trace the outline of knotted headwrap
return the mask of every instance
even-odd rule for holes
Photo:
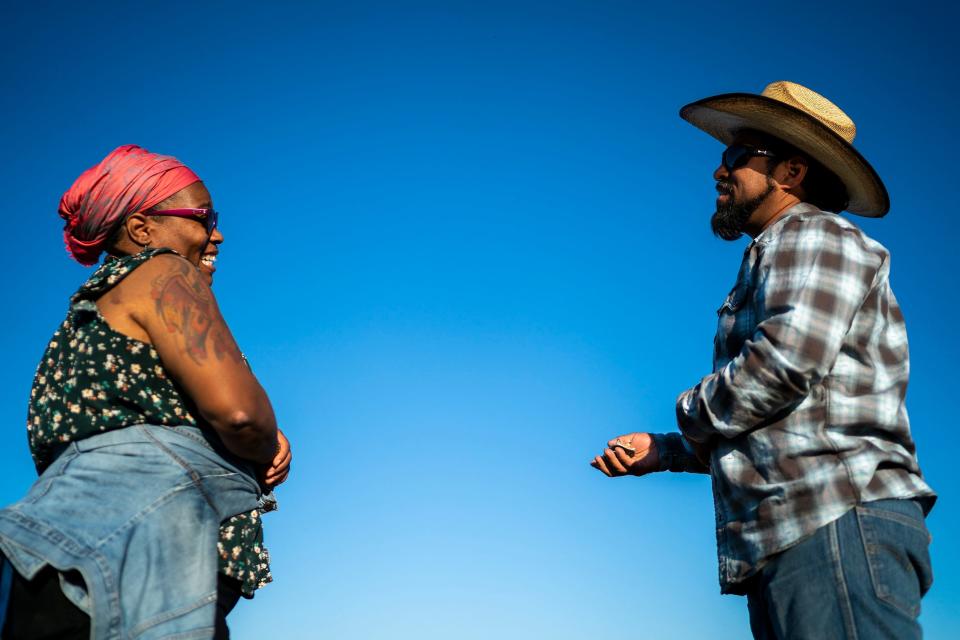
[[[129,214],[149,209],[191,184],[201,179],[176,158],[152,153],[136,145],[123,145],[111,152],[97,165],[84,172],[64,194],[59,204],[59,214],[65,220],[64,235],[67,250],[74,259],[85,265],[95,264],[117,225]]]

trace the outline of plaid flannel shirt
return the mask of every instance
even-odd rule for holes
[[[680,395],[676,406],[681,434],[656,435],[665,470],[710,472],[713,481],[721,590],[726,593],[741,593],[742,583],[776,553],[794,545],[860,503],[884,498],[918,498],[928,512],[936,497],[920,473],[904,401],[909,375],[908,343],[903,316],[889,284],[889,253],[848,220],[806,204],[798,204],[762,232],[746,249],[735,287],[718,311],[719,320],[714,349],[714,373]],[[709,446],[709,469],[693,457],[690,442]]]

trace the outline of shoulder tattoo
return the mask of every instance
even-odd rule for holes
[[[181,263],[178,270],[158,276],[152,283],[151,294],[158,315],[167,331],[180,337],[185,351],[196,364],[203,364],[208,358],[208,339],[214,355],[219,361],[228,357],[242,363],[242,357],[238,347],[224,326],[215,320],[217,315],[215,301],[208,288],[203,285],[195,268],[186,263]]]

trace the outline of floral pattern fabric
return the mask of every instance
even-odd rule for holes
[[[41,472],[52,463],[63,444],[110,430],[137,424],[150,424],[174,428],[179,425],[197,426],[197,420],[191,412],[189,402],[166,373],[158,354],[151,345],[126,336],[112,329],[100,314],[95,301],[143,263],[168,249],[152,249],[124,258],[108,258],[73,296],[67,316],[52,336],[37,370],[29,402],[27,426],[29,445],[37,470]],[[269,555],[263,544],[263,533],[259,510],[230,517],[221,524],[218,546],[220,572],[239,581],[244,594],[248,595],[272,580],[269,568]]]

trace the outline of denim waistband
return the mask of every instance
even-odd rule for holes
[[[208,430],[192,425],[152,425],[148,423],[123,426],[78,440],[51,445],[52,460],[56,459],[66,450],[72,448],[87,450],[95,447],[89,445],[106,446],[112,444],[142,442],[149,441],[138,427],[151,427],[158,430],[174,431],[177,435],[189,437],[198,444],[212,450],[218,450],[211,442],[212,434],[208,434]],[[178,441],[179,437],[172,440]]]
[[[923,502],[924,497],[897,498],[889,498],[860,503],[857,507],[872,509],[878,509],[897,513],[923,521],[925,510]]]
[[[253,464],[238,457],[226,449],[215,433],[211,429],[188,425],[169,426],[146,424],[135,424],[111,430],[76,441],[54,445],[54,461],[66,451],[71,449],[77,452],[90,451],[101,447],[135,443],[154,444],[161,443],[188,448],[198,453],[208,455],[212,452],[235,468],[239,472],[256,477]]]

